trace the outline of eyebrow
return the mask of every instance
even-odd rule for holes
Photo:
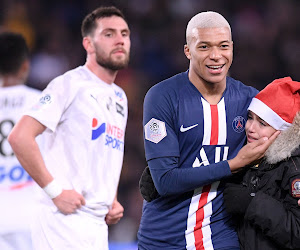
[[[117,32],[118,30],[119,29],[111,28],[107,28],[102,31],[103,32],[112,31],[113,32]],[[123,29],[120,31],[123,32],[125,31],[130,33],[130,30],[127,28]]]
[[[225,41],[218,42],[218,44],[227,43],[233,42],[230,40],[223,40]],[[210,44],[213,42],[207,41],[200,41],[196,44],[204,43],[206,44]]]

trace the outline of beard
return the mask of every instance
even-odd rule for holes
[[[107,69],[115,71],[120,70],[126,67],[128,67],[127,66],[129,62],[129,56],[127,52],[126,55],[125,59],[121,60],[113,60],[110,56],[106,57],[103,56],[101,52],[100,54],[98,49],[96,52],[96,60],[99,65]]]

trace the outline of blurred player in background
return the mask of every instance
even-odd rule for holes
[[[0,211],[0,249],[7,250],[30,250],[32,247],[30,232],[30,222],[35,206],[33,191],[35,184],[32,179],[19,163],[7,140],[8,135],[25,110],[38,98],[40,91],[31,88],[25,85],[30,70],[29,51],[23,36],[19,34],[10,32],[1,32],[0,35],[0,128],[0,198],[1,202]]]
[[[9,141],[17,156],[24,167],[41,188],[39,201],[40,205],[33,224],[32,235],[34,248],[40,250],[54,249],[75,250],[92,249],[103,250],[108,249],[108,229],[107,224],[116,223],[123,215],[123,208],[117,200],[117,189],[123,161],[125,131],[128,113],[127,106],[127,98],[124,91],[114,83],[118,71],[128,65],[130,50],[130,31],[127,23],[121,11],[114,7],[100,7],[89,14],[84,18],[81,28],[83,39],[83,46],[87,52],[86,63],[52,80],[44,91],[40,100],[27,113],[14,128],[9,137]],[[46,147],[38,147],[35,139],[40,133],[46,141]]]

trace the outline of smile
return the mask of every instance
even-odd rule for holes
[[[225,64],[221,65],[217,65],[213,66],[215,65],[209,66],[207,65],[208,68],[214,70],[218,70],[222,68],[223,68],[223,67]]]

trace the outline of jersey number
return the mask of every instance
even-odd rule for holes
[[[3,156],[10,156],[14,155],[14,154],[7,140],[7,138],[10,132],[14,126],[14,122],[11,120],[4,120],[0,122],[0,154]]]

